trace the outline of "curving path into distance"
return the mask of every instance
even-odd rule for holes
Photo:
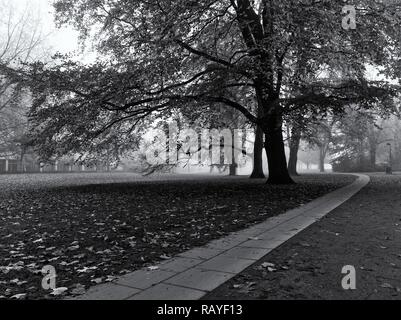
[[[355,195],[371,181],[367,175],[355,175],[359,177],[353,184],[337,190],[303,206],[289,211],[279,216],[273,217],[264,222],[242,231],[231,234],[224,238],[213,241],[204,247],[192,249],[181,254],[176,257],[157,266],[151,270],[145,269],[128,274],[111,283],[99,285],[89,289],[87,293],[74,299],[83,300],[193,300],[201,298],[235,276],[302,231],[321,219]]]

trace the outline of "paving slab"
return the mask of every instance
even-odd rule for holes
[[[225,251],[224,250],[220,250],[213,248],[209,248],[203,247],[205,248],[195,248],[180,254],[178,256],[182,257],[199,259],[204,260],[206,260],[218,255]]]
[[[217,240],[211,241],[207,246],[206,244],[206,248],[209,248],[223,251],[228,250],[249,239],[249,236],[245,235],[237,234],[236,235],[232,235],[228,236],[225,238]]]
[[[264,239],[276,239],[278,240],[282,238],[288,239],[286,238],[291,237],[297,233],[297,231],[290,231],[294,229],[294,225],[291,224],[291,225],[283,227],[280,227],[280,229],[272,229],[265,232],[259,235],[259,238]]]
[[[159,284],[151,288],[133,296],[126,300],[168,300],[166,301],[175,300],[197,300],[203,297],[206,293],[206,291],[191,289],[173,285],[165,284]]]
[[[200,259],[190,258],[180,257],[176,257],[160,265],[160,269],[175,272],[182,272],[195,266],[198,265],[204,261],[204,260]]]
[[[231,257],[224,255],[220,255],[213,258],[197,266],[198,268],[207,270],[227,272],[236,274],[241,272],[249,266],[255,262],[254,260],[238,258]]]
[[[176,285],[188,288],[193,289],[205,291],[212,291],[218,286],[222,284],[232,278],[235,274],[231,273],[214,271],[205,270],[198,268],[194,268],[179,274],[164,283]]]
[[[88,290],[86,294],[76,298],[73,300],[122,300],[126,299],[135,294],[142,292],[140,290],[122,286],[120,286],[115,284],[109,283],[107,284],[103,284],[92,288]]]
[[[245,259],[252,260],[256,261],[268,254],[271,250],[272,249],[254,248],[235,247],[235,248],[229,250],[221,255],[221,256],[234,257],[232,258]]]
[[[168,271],[164,270],[148,271],[141,270],[134,272],[121,277],[114,283],[125,286],[137,289],[141,289],[143,290],[151,287],[177,274],[176,272]]]
[[[265,224],[260,224],[256,225],[247,229],[239,231],[232,233],[235,235],[239,235],[251,237],[255,236],[267,230],[266,229],[264,225]]]
[[[242,247],[249,248],[270,249],[274,249],[276,248],[285,242],[287,240],[276,240],[266,239],[262,239],[260,240],[251,240],[243,243],[238,246]],[[288,237],[287,241],[289,239]]]

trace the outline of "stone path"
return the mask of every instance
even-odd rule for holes
[[[358,179],[352,184],[322,197],[303,206],[276,217],[271,218],[264,222],[242,231],[233,233],[225,238],[213,241],[204,247],[193,249],[183,253],[174,258],[159,265],[156,270],[141,270],[125,275],[114,282],[93,287],[84,295],[74,298],[80,300],[198,300],[236,275],[303,230],[311,225],[348,200],[369,183],[370,177],[363,175],[357,175]]]

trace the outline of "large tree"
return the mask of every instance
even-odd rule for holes
[[[223,104],[240,112],[263,131],[269,167],[269,183],[293,183],[287,168],[282,129],[283,116],[302,106],[315,106],[314,112],[318,113],[327,108],[334,108],[341,112],[345,105],[362,100],[366,106],[389,93],[389,86],[383,82],[372,84],[365,79],[366,64],[381,66],[388,77],[397,73],[400,35],[398,26],[401,21],[398,1],[388,4],[372,0],[355,1],[357,16],[357,30],[346,30],[341,27],[343,1],[285,0],[276,1],[226,0],[185,1],[181,0],[152,1],[136,0],[56,0],[55,4],[57,21],[61,24],[70,23],[80,30],[83,38],[94,40],[102,58],[97,64],[88,67],[66,61],[53,68],[37,65],[31,70],[36,82],[33,88],[37,102],[31,116],[36,123],[37,142],[47,147],[53,143],[63,150],[76,141],[84,147],[83,136],[92,139],[106,133],[113,126],[123,126],[126,132],[148,116],[160,114],[187,104],[212,106]],[[308,63],[321,71],[314,84],[307,79],[309,90],[300,94],[292,88],[295,72],[294,64],[300,55]],[[336,81],[328,81],[326,71],[340,67],[346,76]],[[246,105],[235,93],[239,90],[253,95],[257,105]]]

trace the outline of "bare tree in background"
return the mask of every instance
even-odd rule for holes
[[[40,16],[39,12],[27,2],[23,8],[15,6],[14,1],[8,0],[0,0],[0,11],[2,14],[0,17],[0,66],[5,67],[15,67],[28,62],[44,58],[46,54],[44,47],[44,38],[40,22]],[[27,128],[27,112],[30,106],[30,101],[29,92],[15,82],[4,73],[0,72],[0,157],[18,157],[22,164],[25,152],[25,136]]]

